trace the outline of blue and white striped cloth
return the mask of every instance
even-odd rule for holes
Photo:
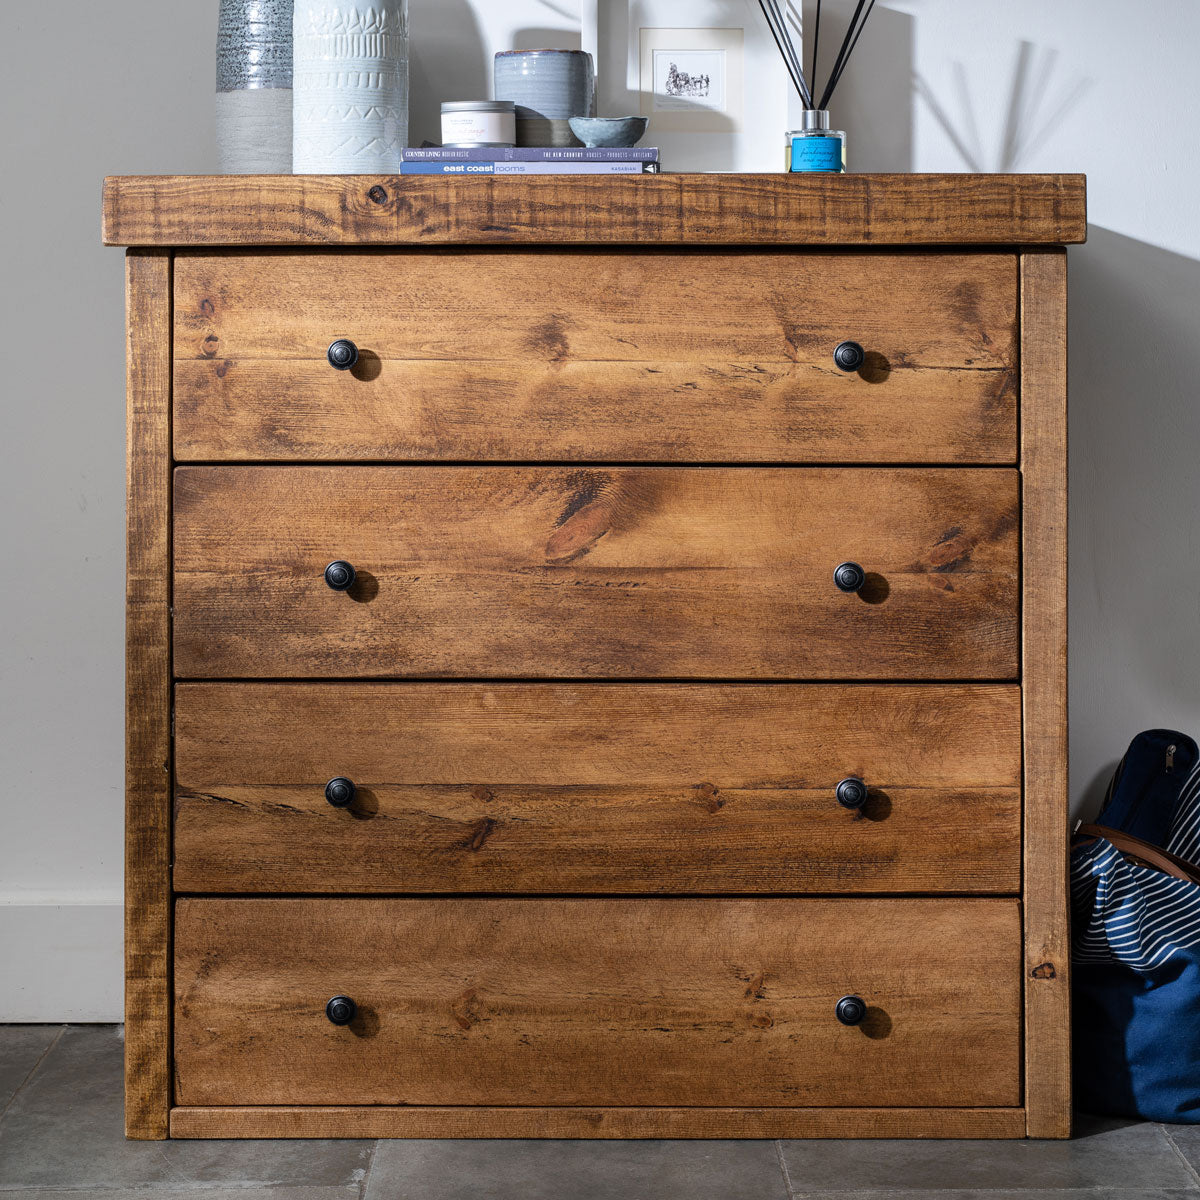
[[[1073,962],[1078,963],[1118,963],[1145,974],[1167,962],[1181,950],[1200,951],[1200,885],[1168,876],[1155,869],[1131,864],[1108,841],[1097,839],[1090,844],[1073,847],[1071,861],[1071,883],[1073,916]],[[1190,863],[1200,863],[1200,762],[1182,789],[1166,850]]]

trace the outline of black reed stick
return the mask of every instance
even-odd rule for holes
[[[816,0],[816,8],[814,30],[812,65],[811,78],[815,87],[817,78],[819,38],[821,13],[821,0]]]
[[[787,24],[780,9],[778,0],[767,0],[770,11],[769,22],[782,55],[802,100],[806,109],[812,107],[812,95],[809,89],[809,82],[804,77],[804,67],[796,53],[796,46],[787,30]]]
[[[768,26],[791,79],[798,92],[803,96],[803,91],[797,78],[791,62],[785,50],[779,35],[776,30],[771,9],[767,0],[759,0],[761,10],[766,18]]]
[[[792,43],[773,0],[759,0],[760,5],[782,58],[796,88],[806,108],[812,109],[813,101]]]
[[[807,105],[812,108],[812,98],[807,78],[804,73],[801,55],[797,52],[787,20],[785,9],[780,6],[780,0],[772,0],[776,16],[776,20],[783,34],[788,52],[795,69],[795,73],[804,86],[803,95],[807,97]],[[790,0],[782,0],[786,10],[790,12]]]
[[[870,0],[841,65],[836,75],[832,80],[828,89],[831,97],[852,54],[876,0]]]
[[[832,93],[834,84],[859,18],[865,4],[867,0],[858,0],[856,7],[837,55],[826,86],[817,107],[824,110]]]
[[[810,76],[804,73],[802,60],[803,56],[802,49],[797,53],[795,46],[797,37],[803,46],[802,13],[799,0],[794,3],[790,0],[783,0],[783,7],[780,11],[780,16],[787,28],[789,44],[791,44],[796,63],[799,71],[811,93]]]
[[[801,54],[797,52],[793,38],[787,24],[785,13],[779,6],[778,0],[775,0],[777,18],[784,33],[787,45],[796,69],[797,74],[804,85],[804,94],[807,98],[807,104],[809,108],[813,107],[813,100],[807,79],[804,73]],[[783,0],[784,4],[788,6],[790,12],[790,0]]]

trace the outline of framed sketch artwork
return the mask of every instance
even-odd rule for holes
[[[593,52],[597,69],[597,111],[606,115],[644,115],[650,119],[644,144],[659,147],[665,171],[782,171],[784,132],[798,124],[799,103],[757,0],[585,0],[583,11],[583,48]],[[791,4],[788,12],[794,39],[800,49],[799,5]]]
[[[640,113],[650,118],[655,132],[724,132],[730,123],[744,124],[744,29],[714,29],[640,28],[639,33],[639,65]]]

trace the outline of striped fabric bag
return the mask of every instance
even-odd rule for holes
[[[1200,754],[1193,739],[1168,729],[1139,733],[1116,770],[1097,823],[1078,827],[1071,851],[1073,935],[1074,1083],[1077,1106],[1085,1111],[1177,1123],[1200,1123],[1200,865],[1200,781]]]

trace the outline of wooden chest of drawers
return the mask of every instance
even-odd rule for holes
[[[127,1127],[130,1136],[1066,1136],[1069,1131],[1065,705],[1065,254],[1084,234],[1083,181],[1073,176],[662,176],[631,179],[114,178],[105,185],[105,240],[128,246],[129,384]]]

